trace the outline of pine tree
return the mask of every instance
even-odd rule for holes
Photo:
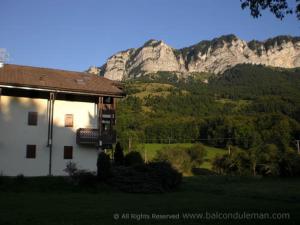
[[[116,145],[114,155],[114,160],[115,164],[119,165],[123,165],[124,161],[124,156],[123,149],[120,143],[118,142]]]

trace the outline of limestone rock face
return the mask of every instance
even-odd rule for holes
[[[149,72],[166,71],[180,71],[180,66],[174,53],[173,49],[162,41],[150,40],[141,48],[135,50],[133,56],[128,64],[129,68],[129,72],[133,72],[134,69],[137,68],[141,71]]]
[[[238,64],[248,63],[255,64],[261,64],[269,66],[287,68],[300,67],[300,37],[280,36],[263,41],[253,41],[247,42],[240,39],[234,35],[227,35],[208,41],[202,41],[195,45],[185,48],[179,49],[175,49],[169,46],[162,41],[152,40],[148,41],[140,48],[123,51],[111,56],[103,66],[92,70],[112,80],[120,80],[138,77],[150,73],[154,73],[160,71],[164,71],[177,72],[186,76],[195,72],[207,72],[216,74],[221,73],[230,68]]]
[[[89,67],[89,69],[85,72],[92,74],[96,74],[94,75],[100,74],[101,70],[100,68],[95,66],[93,66]]]

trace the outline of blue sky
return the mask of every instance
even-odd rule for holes
[[[281,22],[268,12],[263,12],[263,17],[256,19],[251,18],[248,10],[241,10],[239,0],[109,0],[105,1],[95,0],[0,0],[0,48],[6,48],[10,55],[9,63],[83,71],[91,65],[102,65],[108,57],[119,51],[140,46],[149,39],[156,39],[163,40],[172,47],[179,48],[191,45],[205,39],[211,39],[220,35],[233,33],[245,40],[257,39],[262,40],[278,35],[300,35],[300,21],[296,20],[295,16],[289,16]]]

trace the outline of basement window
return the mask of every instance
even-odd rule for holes
[[[31,126],[37,126],[38,120],[38,116],[37,112],[28,112],[28,125]]]
[[[73,114],[66,114],[65,117],[65,127],[73,127]]]
[[[31,159],[36,158],[36,145],[27,145],[26,150],[26,158],[27,158]]]
[[[73,157],[73,146],[64,146],[64,159],[72,159]]]

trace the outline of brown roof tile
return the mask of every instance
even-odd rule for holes
[[[77,72],[54,69],[25,66],[9,64],[5,64],[0,70],[0,85],[7,85],[21,87],[27,87],[43,89],[48,89],[60,91],[66,91],[73,92],[94,94],[99,95],[106,95],[123,96],[124,94],[122,90],[118,88],[116,82],[107,79],[99,76],[82,72]]]

